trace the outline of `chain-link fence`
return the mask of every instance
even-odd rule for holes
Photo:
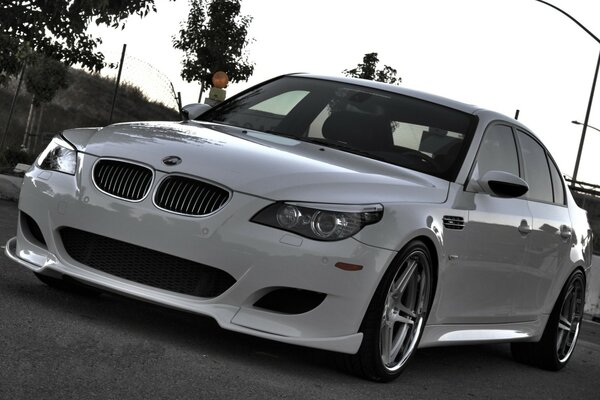
[[[173,84],[167,76],[151,64],[139,58],[125,54],[121,76],[121,82],[141,89],[143,93],[149,101],[160,103],[169,108],[178,109],[178,102],[176,93]],[[106,52],[105,59],[108,65],[102,72],[101,75],[116,80],[121,53],[115,52]]]
[[[69,87],[58,92],[51,102],[38,105],[34,104],[32,94],[27,91],[26,84],[22,84],[16,98],[18,77],[14,78],[8,85],[0,88],[0,153],[0,171],[8,172],[15,159],[26,161],[41,151],[52,136],[65,129],[87,126],[103,126],[108,124],[113,101],[118,63],[120,59],[120,53],[106,55],[107,66],[101,74],[92,74],[74,68],[69,71]],[[120,86],[117,94],[112,122],[122,122],[140,120],[175,120],[179,118],[177,97],[169,78],[149,63],[136,57],[126,56],[124,60]],[[14,113],[10,110],[14,99]]]

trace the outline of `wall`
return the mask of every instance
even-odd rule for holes
[[[586,297],[585,313],[595,317],[600,318],[600,256],[593,256],[593,262],[591,272],[588,278]]]

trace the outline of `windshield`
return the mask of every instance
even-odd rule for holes
[[[287,76],[266,83],[223,103],[199,117],[202,121],[216,122],[237,127],[289,136],[373,158],[449,180],[454,180],[468,146],[475,120],[472,115],[437,104],[394,93],[361,86],[319,79]]]

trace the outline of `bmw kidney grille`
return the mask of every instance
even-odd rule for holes
[[[147,195],[150,189],[153,177],[153,172],[149,168],[136,164],[121,161],[106,159],[101,159],[95,165],[93,171],[93,180],[97,188],[103,192],[112,196],[131,201],[140,201]]]
[[[226,204],[230,197],[230,193],[224,189],[203,181],[178,175],[169,175],[160,182],[154,196],[154,205],[163,210],[185,215],[196,216],[203,216],[211,214],[219,210]],[[99,190],[109,195],[129,201],[141,201],[146,197],[151,188],[154,174],[150,168],[141,165],[123,161],[108,159],[101,159],[95,164],[92,175],[94,183]]]
[[[173,175],[166,178],[161,182],[156,192],[154,200],[157,207],[165,210],[181,214],[197,216],[207,215],[216,212],[224,206],[229,198],[229,192],[223,189],[208,183],[201,181],[181,176]]]

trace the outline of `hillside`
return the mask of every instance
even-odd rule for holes
[[[114,89],[114,81],[95,74],[90,74],[82,70],[70,69],[70,84],[69,88],[59,92],[52,102],[45,105],[41,123],[41,132],[45,137],[62,130],[75,127],[105,126],[108,122]],[[179,116],[177,111],[158,103],[148,101],[140,89],[126,85],[122,85],[119,90],[112,122],[163,120],[178,120]],[[25,89],[23,84],[4,146],[15,150],[19,148],[23,140],[31,101],[31,96]],[[8,87],[0,87],[0,138],[4,133],[12,100],[16,86],[16,82],[12,82]]]

